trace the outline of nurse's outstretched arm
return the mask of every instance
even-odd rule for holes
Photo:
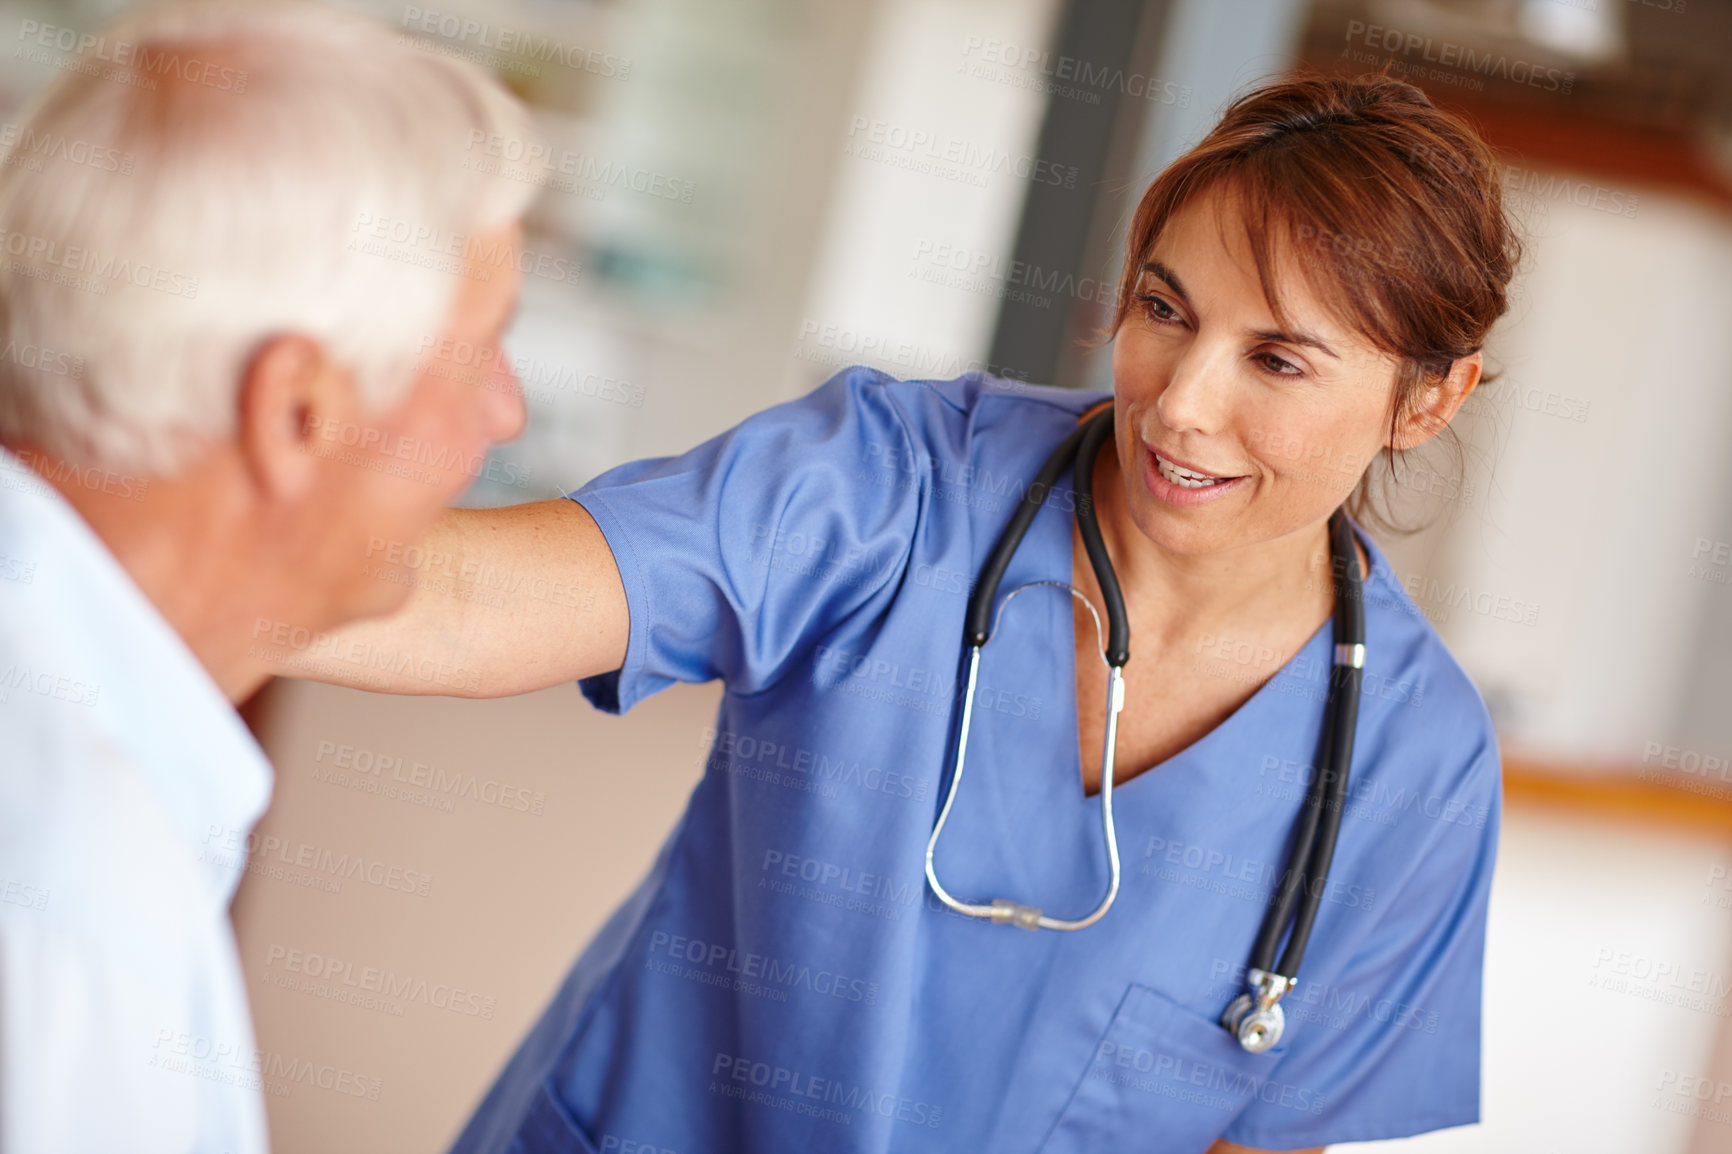
[[[485,510],[447,510],[413,551],[398,542],[369,548],[369,577],[412,585],[408,603],[389,616],[356,622],[330,634],[320,634],[276,654],[272,672],[369,690],[401,694],[497,697],[537,690],[621,667],[625,657],[629,622],[625,592],[611,550],[591,515],[575,501],[562,498]],[[280,638],[255,637],[255,645]]]

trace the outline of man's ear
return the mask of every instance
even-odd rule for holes
[[[1410,449],[1434,437],[1444,429],[1481,379],[1483,368],[1483,353],[1477,350],[1467,356],[1457,359],[1444,377],[1423,386],[1410,410],[1399,419],[1389,446],[1398,450]]]
[[[238,399],[238,442],[251,477],[261,490],[273,498],[293,500],[312,489],[322,463],[314,452],[326,423],[340,421],[348,406],[342,403],[343,382],[317,342],[294,333],[269,337],[260,346],[244,372]]]

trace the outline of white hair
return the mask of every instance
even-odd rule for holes
[[[274,334],[304,333],[354,377],[363,404],[376,411],[403,397],[428,346],[444,329],[458,290],[457,262],[472,234],[500,230],[522,215],[535,186],[491,174],[480,140],[534,140],[529,114],[495,80],[469,62],[438,55],[382,23],[310,0],[173,0],[128,14],[53,79],[18,123],[0,131],[0,436],[28,440],[69,461],[148,473],[173,472],[199,444],[235,435],[238,384],[261,342]]]

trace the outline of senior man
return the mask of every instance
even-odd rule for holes
[[[471,139],[530,136],[524,110],[476,67],[416,49],[384,26],[314,3],[177,3],[138,12],[84,46],[10,131],[0,182],[0,1152],[262,1151],[267,1146],[260,1065],[227,909],[244,865],[245,839],[271,795],[271,769],[234,710],[274,669],[252,647],[263,620],[315,631],[395,608],[414,578],[368,550],[370,540],[414,541],[480,468],[490,442],[514,436],[523,423],[522,398],[498,346],[517,299],[521,213],[534,189],[464,164]]]

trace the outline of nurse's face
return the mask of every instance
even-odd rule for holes
[[[1291,324],[1282,331],[1263,293],[1231,192],[1200,195],[1172,217],[1144,262],[1130,312],[1116,335],[1113,362],[1116,408],[1116,443],[1130,514],[1141,532],[1162,548],[1185,554],[1212,553],[1282,537],[1322,521],[1350,494],[1367,465],[1388,441],[1397,362],[1332,316],[1310,291],[1289,254],[1278,247],[1277,283]]]

